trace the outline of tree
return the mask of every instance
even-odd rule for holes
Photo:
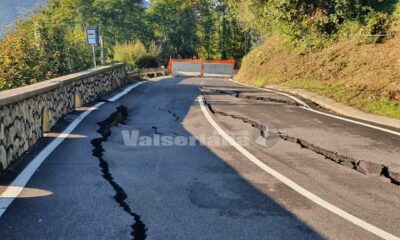
[[[38,53],[35,44],[28,39],[33,36],[33,32],[30,27],[31,23],[27,23],[17,22],[17,29],[9,33],[0,43],[0,52],[2,53],[0,56],[0,89],[10,89],[10,88],[22,86],[36,82],[40,76],[39,75],[38,68],[32,67],[38,62]],[[31,54],[25,54],[29,52]]]
[[[146,58],[139,62],[144,66],[150,65],[155,66],[160,58],[165,64],[169,57],[190,58],[221,59],[233,58],[239,60],[250,50],[251,40],[251,35],[239,27],[238,22],[233,14],[229,5],[223,0],[153,0],[148,10],[143,9],[141,0],[49,0],[47,6],[38,10],[30,17],[18,23],[15,29],[10,32],[4,40],[0,41],[0,89],[6,89],[25,85],[55,77],[61,75],[86,69],[91,66],[91,51],[85,40],[85,28],[90,27],[97,27],[106,44],[107,61],[124,60],[124,51],[136,48],[139,44],[128,44],[143,42],[141,49],[146,51]],[[139,59],[127,59],[131,67],[135,67]]]
[[[251,36],[240,29],[234,16],[230,14],[229,9],[225,2],[221,0],[194,0],[190,1],[180,0],[154,0],[146,13],[147,19],[147,24],[153,32],[153,36],[157,43],[162,46],[162,54],[165,62],[169,56],[181,58],[194,58],[217,59],[235,58],[239,60],[250,50]],[[232,44],[239,49],[232,49]]]
[[[302,43],[310,46],[323,44],[323,42],[336,39],[346,28],[351,31],[351,34],[361,31],[365,34],[386,34],[389,28],[390,22],[389,14],[393,12],[396,5],[397,1],[374,1],[356,0],[352,1],[344,0],[250,0],[239,1],[233,0],[227,0],[229,7],[232,9],[240,23],[246,28],[266,36],[278,34],[287,37],[287,39],[295,43]],[[348,29],[351,24],[353,29]]]
[[[154,0],[147,11],[147,23],[151,27],[156,43],[162,47],[162,53],[164,60],[171,56],[186,58],[191,58],[197,56],[196,48],[198,44],[198,38],[196,34],[196,25],[197,21],[194,8],[192,3],[184,0]]]

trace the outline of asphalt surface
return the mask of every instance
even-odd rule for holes
[[[143,84],[116,102],[106,104],[89,115],[79,126],[49,157],[33,176],[19,198],[15,200],[0,219],[0,239],[381,239],[375,235],[332,213],[310,201],[256,166],[229,144],[224,143],[207,120],[199,106],[198,97],[202,95],[212,111],[214,120],[230,135],[243,134],[249,138],[244,147],[261,161],[321,198],[373,225],[396,236],[400,236],[400,187],[383,177],[367,175],[331,160],[322,154],[281,138],[278,133],[283,133],[306,141],[323,149],[333,151],[352,158],[397,167],[400,159],[400,137],[313,113],[300,108],[288,98],[241,86],[226,80],[190,78],[174,78]],[[261,133],[255,122],[268,127],[270,133],[263,145],[258,142]],[[263,97],[258,100],[232,96],[232,91]],[[170,141],[157,141],[155,135]]]

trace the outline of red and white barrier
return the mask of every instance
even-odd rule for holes
[[[169,64],[169,69],[170,75],[177,76],[203,77],[225,77],[229,78],[233,76],[234,72],[235,60],[208,60],[186,59],[175,59],[171,58]]]

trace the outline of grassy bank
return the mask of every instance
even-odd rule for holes
[[[259,86],[265,86],[271,84],[277,84],[294,88],[299,88],[320,94],[363,111],[376,114],[400,119],[400,35],[381,44],[362,44],[356,41],[343,40],[321,50],[307,50],[295,48],[285,43],[280,38],[270,38],[262,45],[255,49],[244,58],[241,69],[235,80]]]

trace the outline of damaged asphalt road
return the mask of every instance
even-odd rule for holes
[[[278,94],[241,86],[226,80],[189,78],[173,78],[144,84],[116,102],[108,102],[85,119],[73,133],[81,138],[68,138],[54,151],[29,182],[27,188],[52,192],[47,196],[36,196],[33,191],[29,197],[16,199],[0,220],[0,239],[228,239],[379,239],[377,236],[330,212],[307,199],[256,166],[229,144],[223,144],[215,130],[208,122],[200,108],[197,98],[203,95],[214,120],[228,133],[249,133],[250,139],[245,148],[264,163],[311,192],[343,210],[389,233],[400,236],[400,196],[397,176],[400,153],[400,138],[395,136],[312,113],[303,109],[293,100]]]
[[[281,139],[287,141],[300,145],[302,148],[310,150],[325,157],[325,158],[352,169],[367,175],[385,178],[390,181],[391,184],[400,185],[400,174],[396,172],[397,169],[395,165],[393,170],[384,164],[380,164],[372,161],[368,161],[356,159],[352,157],[343,155],[337,152],[317,146],[301,138],[293,137],[279,131],[270,131],[268,125],[264,125],[261,123],[240,115],[216,110],[205,100],[207,105],[209,109],[214,115],[217,114],[241,120],[245,123],[249,124],[260,131],[260,136],[264,138],[266,142],[271,138],[277,136]],[[286,103],[281,101],[270,101],[273,102],[277,102]],[[258,97],[252,100],[260,100]],[[264,97],[261,101],[266,101]],[[249,97],[244,99],[250,99]],[[267,138],[267,134],[269,135]]]
[[[112,127],[123,124],[127,117],[127,109],[123,106],[119,106],[116,110],[111,116],[104,121],[99,123],[100,127],[98,131],[103,137],[92,140],[93,150],[93,155],[99,159],[99,165],[103,174],[103,176],[113,188],[116,193],[114,197],[116,201],[126,213],[133,217],[132,230],[131,236],[136,240],[141,240],[146,239],[146,232],[147,230],[145,224],[141,221],[141,217],[137,214],[132,212],[130,206],[126,203],[127,195],[123,188],[116,182],[111,173],[109,167],[108,163],[106,159],[104,159],[104,149],[102,143],[107,141],[108,138],[111,134]]]

